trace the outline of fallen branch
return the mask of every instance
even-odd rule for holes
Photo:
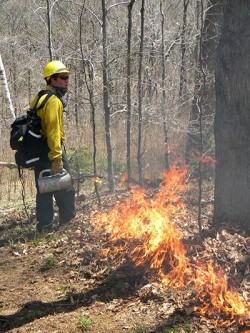
[[[3,167],[7,167],[11,169],[18,168],[17,164],[16,164],[13,162],[0,162],[0,167],[3,166]]]

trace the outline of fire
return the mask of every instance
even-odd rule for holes
[[[201,154],[199,150],[197,149],[192,149],[189,153],[189,157],[195,161],[200,162],[200,163],[208,165],[212,167],[213,166],[218,163],[217,162],[214,158],[213,158],[210,156],[205,154]]]
[[[102,179],[97,176],[93,176],[91,179],[92,182],[98,183],[102,183]]]
[[[188,171],[186,166],[175,164],[169,170],[162,173],[163,179],[158,192],[152,197],[147,197],[146,189],[138,187],[131,188],[131,197],[119,203],[106,213],[95,214],[91,219],[96,229],[103,230],[108,235],[109,247],[103,251],[103,256],[111,253],[121,259],[126,256],[130,258],[135,266],[143,266],[154,270],[165,284],[170,284],[176,287],[181,287],[192,285],[196,291],[197,297],[201,305],[196,310],[203,314],[218,318],[218,325],[230,325],[235,321],[242,323],[250,314],[246,303],[237,292],[229,289],[222,269],[218,267],[211,261],[207,264],[201,261],[194,263],[187,257],[181,233],[173,221],[183,217],[185,205],[180,198],[188,191],[189,184],[186,180]],[[222,323],[223,314],[228,320]]]
[[[218,162],[210,156],[203,154],[200,158],[200,162],[204,164],[214,165]]]
[[[180,200],[181,193],[187,189],[184,180],[186,173],[186,169],[179,169],[177,166],[167,172],[163,173],[165,179],[161,185],[161,189],[157,195],[153,198],[146,198],[145,189],[137,187],[131,189],[132,197],[118,204],[106,214],[98,214],[93,219],[96,223],[96,227],[105,227],[105,231],[110,235],[109,241],[113,244],[111,248],[106,251],[106,256],[110,251],[121,256],[130,253],[131,259],[137,267],[148,263],[150,268],[158,269],[160,275],[165,262],[170,263],[171,269],[170,276],[173,284],[175,276],[180,281],[184,281],[179,272],[185,272],[187,262],[185,249],[181,240],[181,235],[172,220],[174,214],[185,206]],[[121,244],[122,239],[126,240]]]
[[[127,174],[123,174],[120,179],[120,181],[119,186],[120,186],[124,185],[127,180],[128,176]]]
[[[200,313],[209,315],[218,318],[224,314],[231,320],[218,320],[218,326],[229,326],[237,319],[240,324],[243,324],[246,319],[249,318],[250,313],[245,302],[238,292],[232,289],[230,290],[223,270],[214,264],[211,259],[207,264],[199,262],[194,270],[195,276],[193,279],[196,289],[198,293],[198,297],[201,303],[201,307],[195,309]]]

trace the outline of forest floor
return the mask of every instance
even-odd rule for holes
[[[91,222],[91,213],[101,210],[94,193],[79,197],[77,201],[77,215],[75,219],[62,228],[49,234],[36,235],[33,214],[28,219],[23,209],[2,207],[0,213],[0,332],[73,333],[77,332],[106,333],[203,333],[211,332],[228,333],[249,332],[249,318],[244,318],[241,322],[236,316],[229,326],[221,326],[217,323],[223,320],[230,322],[228,314],[218,312],[201,314],[194,308],[200,306],[197,296],[188,284],[182,288],[164,283],[153,271],[140,266],[135,266],[126,256],[122,260],[111,254],[106,257],[102,256],[100,250],[108,246],[110,239],[103,233],[96,230]],[[210,229],[212,217],[212,197],[208,192],[202,206],[202,222],[205,230],[201,238],[198,232],[197,219],[197,204],[191,200],[185,207],[185,216],[179,214],[174,221],[182,234],[182,240],[187,252],[187,257],[199,259],[211,257],[223,270],[229,284],[233,285],[246,304],[249,300],[250,291],[249,276],[249,239],[236,229],[225,225],[218,230]],[[124,190],[112,194],[105,192],[100,195],[102,209],[108,211],[119,202],[129,197],[130,193]],[[158,190],[153,189],[148,196],[152,198]],[[34,213],[34,207],[30,203],[29,210]]]

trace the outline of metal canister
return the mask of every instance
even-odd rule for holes
[[[38,182],[39,192],[41,193],[52,192],[72,188],[73,184],[72,179],[69,173],[64,169],[62,173],[53,175],[50,174],[52,170],[48,169],[46,169],[41,171],[39,175]],[[48,175],[46,177],[45,173],[46,174]]]

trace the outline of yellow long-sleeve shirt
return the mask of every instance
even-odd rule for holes
[[[61,156],[62,156],[62,149],[61,145],[65,138],[64,134],[63,125],[63,105],[60,99],[56,96],[52,95],[48,100],[44,106],[44,107],[37,111],[38,116],[41,118],[41,123],[43,135],[47,138],[47,142],[50,150],[48,154],[49,159],[52,160]],[[32,100],[30,104],[30,108],[34,107],[38,97],[37,94]],[[38,108],[47,95],[45,93],[40,99],[37,105]],[[45,90],[52,90],[50,86],[47,86]]]

